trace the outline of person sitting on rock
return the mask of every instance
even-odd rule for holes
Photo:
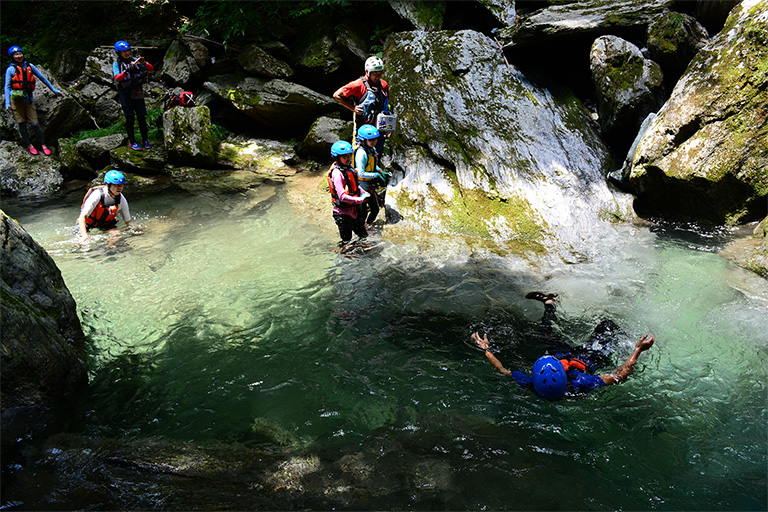
[[[537,300],[545,304],[545,312],[541,322],[544,329],[544,343],[556,356],[546,355],[538,359],[533,365],[532,376],[506,369],[490,350],[487,333],[482,339],[476,331],[470,338],[482,350],[493,367],[499,372],[514,379],[520,386],[531,389],[540,396],[549,400],[556,400],[564,395],[582,394],[607,385],[622,383],[632,374],[640,353],[649,349],[656,339],[653,334],[645,334],[636,344],[632,353],[624,363],[611,373],[595,375],[594,371],[608,362],[608,342],[617,334],[618,328],[612,321],[607,320],[598,325],[587,343],[577,348],[573,348],[553,336],[551,325],[555,317],[556,295],[532,291],[525,298]]]
[[[131,46],[125,41],[121,40],[115,43],[114,48],[118,58],[113,64],[113,74],[117,84],[120,101],[126,120],[126,129],[131,149],[138,151],[151,148],[148,138],[148,128],[146,119],[147,113],[144,97],[143,86],[147,73],[154,70],[153,66],[141,56],[131,57]],[[136,143],[134,122],[137,118],[143,144]]]
[[[41,73],[34,65],[24,60],[23,50],[18,46],[11,46],[7,51],[11,61],[6,71],[4,90],[6,110],[13,113],[15,119],[19,126],[19,130],[24,144],[32,155],[38,155],[38,149],[31,143],[27,126],[31,127],[41,147],[43,154],[47,156],[51,155],[51,151],[46,144],[43,131],[38,121],[37,111],[33,101],[33,93],[36,83],[36,77],[50,89],[57,96],[63,95],[62,91],[57,90]]]
[[[88,232],[95,227],[109,232],[113,236],[118,234],[117,223],[117,213],[121,214],[127,227],[130,227],[131,217],[128,203],[122,193],[126,181],[124,175],[116,170],[110,170],[105,174],[104,185],[96,186],[89,189],[84,197],[79,216],[77,220],[81,242],[88,241]]]
[[[358,179],[352,164],[353,147],[348,141],[336,141],[331,148],[331,155],[334,159],[327,176],[328,186],[331,196],[333,207],[333,219],[338,227],[342,243],[345,244],[351,240],[353,231],[360,238],[366,238],[368,234],[363,222],[362,216],[358,213],[358,206],[368,200],[369,194],[359,187]]]

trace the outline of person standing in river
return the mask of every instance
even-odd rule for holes
[[[131,57],[131,46],[125,41],[121,40],[115,43],[114,48],[117,58],[113,65],[113,75],[117,84],[120,101],[126,120],[126,129],[131,149],[138,151],[151,148],[148,138],[148,128],[146,119],[147,113],[143,89],[143,84],[146,80],[147,73],[154,70],[153,66],[141,56]],[[136,143],[134,120],[138,121],[142,144]]]
[[[525,297],[544,303],[545,310],[542,322],[544,344],[550,352],[554,352],[556,356],[546,355],[538,359],[534,364],[531,376],[519,372],[507,370],[489,349],[487,333],[482,339],[476,331],[470,338],[482,350],[490,363],[498,372],[515,380],[520,386],[531,389],[544,398],[555,401],[566,394],[582,394],[604,386],[622,383],[631,375],[641,353],[651,348],[655,340],[654,334],[645,334],[636,344],[632,353],[624,363],[611,373],[595,375],[595,370],[608,364],[608,344],[618,331],[618,326],[610,320],[603,321],[595,329],[589,341],[580,347],[572,348],[553,334],[551,326],[555,318],[556,295],[532,292]]]
[[[365,75],[341,87],[333,93],[333,98],[342,105],[353,112],[354,134],[358,133],[361,126],[366,125],[376,125],[376,118],[379,113],[389,113],[389,84],[382,78],[384,70],[384,64],[381,58],[374,56],[367,58],[364,67]],[[384,137],[380,137],[376,147],[379,155],[383,153]]]
[[[42,128],[39,123],[36,108],[33,101],[33,92],[35,88],[37,78],[49,88],[57,97],[64,94],[55,88],[34,65],[25,60],[23,50],[18,46],[12,46],[7,50],[11,61],[6,71],[4,88],[5,104],[6,110],[13,113],[15,119],[19,126],[19,131],[28,151],[33,155],[38,155],[38,150],[30,141],[28,126],[32,129],[45,156],[51,155],[51,151],[46,144]]]
[[[116,170],[110,170],[105,174],[104,185],[92,187],[86,192],[77,221],[82,244],[88,240],[88,233],[93,227],[105,230],[113,237],[119,233],[117,227],[117,213],[121,214],[127,227],[130,227],[131,217],[128,203],[122,193],[126,181],[124,175]]]
[[[327,176],[327,180],[333,207],[333,218],[339,230],[342,244],[345,244],[351,240],[353,231],[360,239],[368,237],[368,233],[363,222],[363,218],[359,211],[359,205],[363,204],[370,196],[367,192],[359,187],[357,175],[352,165],[353,149],[351,143],[344,141],[336,141],[331,148],[331,155],[334,159]]]

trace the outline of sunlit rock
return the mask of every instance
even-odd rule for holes
[[[752,271],[768,279],[768,216],[753,229],[751,236],[740,238],[728,245],[720,254],[735,262],[742,267]]]
[[[216,160],[216,141],[212,128],[209,108],[205,106],[193,107],[185,107],[177,106],[163,113],[163,124],[164,144],[171,162],[176,164],[203,167],[210,167],[214,165]]]
[[[317,119],[311,126],[309,131],[301,144],[300,151],[303,155],[309,155],[326,160],[330,157],[330,149],[332,144],[339,140],[351,140],[353,135],[353,123],[349,120],[344,120],[337,118],[324,116]]]
[[[389,0],[389,3],[393,10],[402,18],[411,23],[416,30],[425,30],[427,31],[438,30],[442,27],[445,10],[445,2],[440,1],[404,0]]]
[[[553,91],[537,86],[513,68],[511,73],[500,57],[495,41],[474,31],[446,32],[404,32],[391,38],[386,54],[393,96],[397,98],[398,131],[388,144],[393,144],[392,168],[401,171],[389,188],[387,199],[393,218],[437,232],[485,238],[504,244],[510,250],[519,252],[553,250],[560,254],[587,250],[607,221],[632,219],[631,197],[609,189],[604,177],[614,164],[588,113],[568,90]]]
[[[764,2],[746,1],[733,11],[723,30],[698,53],[649,128],[636,150],[629,181],[638,194],[640,206],[650,211],[722,223],[736,224],[764,217],[768,191],[768,67],[765,50],[768,45],[768,5]]]

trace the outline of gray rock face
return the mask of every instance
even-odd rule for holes
[[[613,33],[618,30],[648,25],[653,18],[674,6],[674,0],[620,0],[616,1],[588,0],[551,6],[521,17],[515,24],[498,32],[499,37],[504,40],[507,46],[522,46],[544,42],[548,43],[577,35],[592,34],[596,36]]]
[[[768,217],[765,217],[754,229],[751,236],[744,237],[733,242],[720,253],[724,257],[733,261],[742,267],[754,272],[768,279]]]
[[[393,139],[393,167],[403,172],[397,185],[388,189],[387,203],[410,221],[432,231],[473,235],[519,245],[522,251],[551,247],[557,252],[585,248],[607,218],[627,218],[632,216],[629,196],[609,190],[604,177],[612,159],[587,111],[569,94],[556,95],[531,83],[514,68],[510,74],[493,40],[474,31],[447,32],[404,32],[392,37],[386,51],[392,96],[397,98],[398,130]]]
[[[205,83],[206,88],[236,108],[242,111],[265,127],[281,130],[303,131],[307,129],[315,119],[321,115],[338,109],[338,105],[332,98],[318,93],[306,87],[279,79],[269,80],[251,77],[243,78],[232,75],[211,77],[211,81]]]
[[[644,58],[641,52],[635,45],[615,36],[601,36],[593,43],[590,55],[590,65],[599,103],[598,109],[601,129],[607,141],[622,154],[629,147],[642,122],[650,112],[655,112],[663,103],[663,76],[658,64]]]
[[[287,78],[293,75],[295,71],[286,63],[277,59],[267,52],[255,44],[249,44],[242,49],[238,56],[238,61],[245,70],[254,75],[266,78]]]
[[[113,68],[113,63],[115,59],[115,54],[114,49],[102,48],[95,48],[87,58],[84,74],[85,78],[91,82],[97,82],[105,85],[114,87]]]
[[[723,30],[698,53],[649,128],[636,150],[629,179],[631,184],[638,193],[639,204],[645,208],[662,213],[734,224],[764,218],[768,191],[768,81],[765,52],[768,42],[768,3],[750,1],[733,10]]]
[[[88,381],[84,358],[84,335],[77,315],[75,302],[66,287],[59,271],[52,259],[24,230],[21,226],[0,210],[0,239],[2,243],[0,258],[2,328],[0,332],[2,363],[1,405],[4,412],[11,408],[52,405],[56,401],[70,395]]]
[[[393,10],[402,18],[410,22],[416,30],[424,30],[428,31],[441,30],[445,11],[445,3],[441,2],[414,0],[389,0],[389,3]]]
[[[177,164],[201,167],[211,167],[215,162],[216,143],[213,135],[209,109],[205,106],[188,108],[182,107],[175,107],[163,113],[164,143],[170,160]]]
[[[117,98],[117,91],[114,85],[105,85],[99,82],[88,82],[77,93],[78,100],[93,116],[97,124],[101,127],[106,127],[120,120],[123,116],[122,110],[119,102]]]
[[[184,85],[194,76],[198,76],[203,68],[207,65],[208,59],[208,49],[200,42],[181,39],[177,39],[171,43],[166,52],[163,63],[162,77],[173,85]]]
[[[483,3],[486,7],[503,26],[510,26],[514,24],[517,15],[515,7],[515,0],[484,0]]]
[[[338,140],[351,140],[353,129],[353,123],[336,118],[326,117],[324,116],[317,119],[313,124],[301,145],[301,152],[305,155],[310,155],[321,159],[325,159],[329,158],[331,145]]]
[[[57,192],[63,182],[59,163],[55,158],[31,155],[27,150],[10,141],[3,141],[0,145],[0,189],[4,195],[16,196],[28,198],[45,198]]]
[[[674,85],[682,75],[693,56],[708,42],[709,36],[705,28],[693,17],[675,12],[668,12],[657,17],[648,27],[647,43],[652,59],[660,65],[664,73],[665,83]]]

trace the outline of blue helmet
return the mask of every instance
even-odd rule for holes
[[[331,148],[331,157],[335,158],[341,155],[350,154],[354,152],[352,145],[346,141],[341,140],[334,143]]]
[[[561,362],[553,356],[543,356],[534,363],[532,376],[534,388],[539,395],[549,400],[556,400],[564,394],[567,384],[567,378],[565,370]]]
[[[9,57],[13,55],[13,53],[20,52],[24,53],[23,52],[23,51],[19,46],[13,45],[15,46],[11,46],[8,50],[8,55]]]
[[[360,127],[357,134],[358,138],[362,140],[367,140],[377,138],[380,136],[379,130],[374,126],[366,124]]]
[[[114,45],[114,49],[117,54],[121,51],[125,50],[129,50],[131,49],[130,44],[123,40],[118,40]]]
[[[125,179],[124,175],[120,172],[116,170],[110,170],[105,174],[104,183],[109,184],[125,184]]]

